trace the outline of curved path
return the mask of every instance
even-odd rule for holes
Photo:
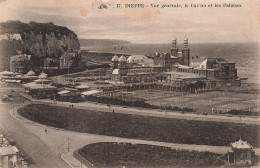
[[[73,103],[74,107],[75,108],[82,109],[86,109],[94,111],[108,112],[112,112],[114,110],[115,113],[132,114],[137,115],[150,116],[157,117],[170,118],[174,118],[192,120],[206,121],[223,122],[237,123],[256,124],[260,124],[260,119],[257,117],[252,117],[248,116],[244,117],[234,116],[231,117],[222,115],[206,115],[187,113],[182,114],[179,112],[162,111],[155,109],[147,109],[141,108],[127,107],[112,105],[111,104],[109,108],[107,105],[98,103],[90,102],[83,102],[79,103]],[[66,102],[53,101],[48,99],[43,100],[35,99],[28,95],[23,93],[21,93],[21,95],[34,102],[39,103],[47,103],[50,105],[68,107],[72,104],[68,102]]]
[[[33,122],[22,117],[15,111],[10,111],[11,115],[20,122],[21,122],[29,129],[34,130],[34,132],[45,144],[49,145],[49,147],[57,152],[61,152],[62,158],[75,167],[75,165],[77,162],[72,156],[74,150],[81,148],[86,145],[94,143],[103,142],[123,142],[137,144],[137,143],[141,144],[145,144],[171,147],[175,149],[193,150],[202,151],[206,151],[223,154],[230,150],[230,147],[222,146],[195,145],[185,144],[170,143],[154,141],[150,141],[135,139],[123,138],[107,136],[99,135],[84,133],[80,133],[71,131],[47,126],[37,123]],[[45,127],[49,131],[45,134]]]
[[[43,141],[42,137],[38,134],[41,130],[32,127],[32,126],[18,120],[10,115],[10,112],[15,112],[18,107],[22,106],[27,103],[31,103],[25,99],[17,94],[18,90],[15,88],[11,88],[16,91],[12,93],[13,97],[13,103],[1,103],[0,110],[0,133],[2,133],[9,138],[11,138],[15,141],[18,148],[22,153],[22,154],[27,156],[27,162],[29,159],[30,168],[52,168],[56,167],[69,168],[69,167],[60,157],[60,153],[58,153],[53,149],[49,145]],[[4,88],[0,87],[1,96],[11,93]]]

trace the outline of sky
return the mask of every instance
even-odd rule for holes
[[[0,0],[0,21],[17,20],[28,23],[31,21],[42,22],[52,22],[57,25],[66,26],[77,34],[80,39],[115,39],[126,40],[135,43],[169,43],[174,38],[182,41],[186,36],[192,43],[223,42],[256,42],[259,38],[257,31],[259,35],[260,25],[259,27],[260,15],[260,4],[258,0]],[[215,3],[223,5],[224,3],[229,4],[241,4],[242,7],[215,7]],[[124,4],[144,4],[146,8],[125,8]],[[182,5],[182,8],[160,8],[164,4]],[[97,9],[101,4],[105,4],[109,9]],[[191,7],[191,4],[198,6],[205,3],[206,7]],[[159,4],[158,8],[151,7],[151,4]],[[122,8],[116,8],[117,4],[121,4]],[[185,3],[190,7],[184,8]],[[214,7],[207,7],[212,4]]]

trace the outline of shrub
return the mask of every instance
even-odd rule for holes
[[[146,103],[144,99],[140,99],[135,101],[128,101],[113,97],[105,97],[101,96],[101,97],[90,95],[85,98],[85,100],[99,103],[108,104],[118,105],[125,106],[137,107],[153,109],[162,109],[176,111],[180,111],[195,112],[195,110],[188,108],[182,108],[175,106],[161,106],[152,105],[148,103]]]

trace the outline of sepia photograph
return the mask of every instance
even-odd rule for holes
[[[260,168],[260,106],[260,54],[259,50],[260,34],[260,1],[256,0],[0,0],[0,168]]]

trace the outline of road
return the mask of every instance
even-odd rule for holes
[[[31,126],[12,117],[9,112],[15,111],[19,107],[29,102],[21,96],[17,93],[22,90],[20,88],[10,87],[4,87],[1,83],[0,89],[1,97],[9,93],[11,89],[16,91],[12,93],[14,97],[14,103],[1,103],[0,114],[0,133],[2,133],[8,137],[13,139],[16,143],[20,150],[23,150],[26,155],[30,158],[30,162],[35,163],[29,167],[36,168],[40,167],[43,168],[59,167],[66,168],[70,167],[60,158],[61,150],[56,151],[56,149],[54,149],[48,144],[53,143],[51,139],[46,144],[46,141],[42,140],[44,136],[42,128],[38,128]]]

